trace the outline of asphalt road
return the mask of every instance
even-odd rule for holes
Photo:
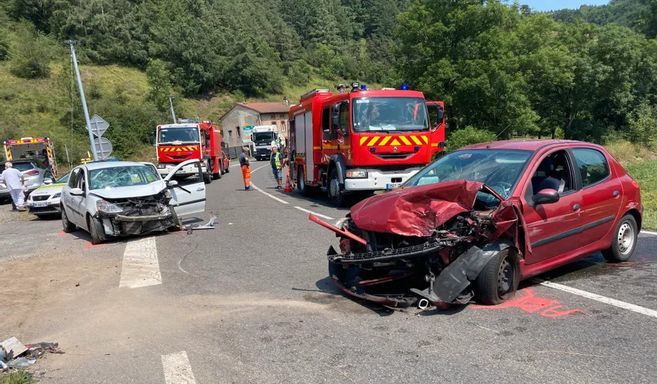
[[[330,232],[308,221],[306,209],[337,220],[348,210],[331,208],[323,198],[308,198],[276,191],[267,162],[253,163],[253,181],[260,190],[244,192],[238,168],[210,185],[206,218],[217,215],[217,226],[214,230],[168,233],[154,237],[161,283],[139,288],[118,287],[126,270],[125,249],[141,239],[129,239],[95,247],[88,246],[85,233],[62,234],[59,221],[27,221],[25,217],[0,224],[0,286],[9,287],[4,293],[6,316],[0,327],[0,338],[16,336],[25,342],[59,341],[65,355],[49,355],[31,368],[43,383],[356,383],[430,382],[581,383],[657,383],[657,316],[657,236],[642,234],[637,252],[628,264],[607,264],[599,253],[539,278],[555,283],[618,301],[613,305],[552,287],[527,281],[512,303],[496,307],[465,306],[448,311],[390,311],[348,299],[337,292],[327,277],[325,250],[336,240]],[[38,232],[26,239],[24,233]]]

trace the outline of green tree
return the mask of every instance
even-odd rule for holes
[[[150,88],[147,97],[147,99],[153,103],[160,112],[166,112],[169,107],[169,103],[168,98],[174,94],[171,79],[171,74],[163,61],[156,59],[150,61],[147,67],[146,72]]]
[[[33,25],[26,23],[19,24],[12,44],[10,50],[10,70],[16,76],[29,79],[46,78],[50,75],[50,65],[53,55],[53,43],[50,38],[35,29]]]

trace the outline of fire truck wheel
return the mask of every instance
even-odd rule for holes
[[[219,166],[219,170],[218,173],[214,173],[213,175],[213,179],[221,179],[223,174],[224,173],[222,164],[220,162]],[[214,165],[215,164],[211,163],[212,167],[214,167]]]
[[[339,207],[343,206],[344,202],[344,194],[342,193],[338,177],[337,172],[335,168],[330,170],[328,185],[327,191],[328,189],[328,196],[330,201],[334,206]]]
[[[302,194],[306,194],[307,193],[307,189],[305,183],[305,176],[303,173],[303,167],[299,166],[297,171],[296,176],[297,191]]]

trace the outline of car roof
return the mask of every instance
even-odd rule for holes
[[[153,164],[145,162],[120,161],[119,161],[105,161],[101,162],[93,162],[82,165],[88,169],[86,170],[93,170],[120,167],[136,166],[153,165]]]
[[[587,145],[595,145],[587,142],[572,140],[544,139],[514,139],[512,140],[506,140],[470,145],[462,148],[465,149],[506,149],[525,150],[536,151],[542,148],[557,146]]]

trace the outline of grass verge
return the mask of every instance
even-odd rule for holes
[[[31,384],[35,382],[30,374],[24,371],[13,371],[8,374],[0,374],[0,384]]]
[[[634,179],[638,181],[641,187],[641,197],[644,208],[643,221],[643,229],[650,230],[657,230],[657,160],[648,160],[631,164],[625,166],[627,171]]]

